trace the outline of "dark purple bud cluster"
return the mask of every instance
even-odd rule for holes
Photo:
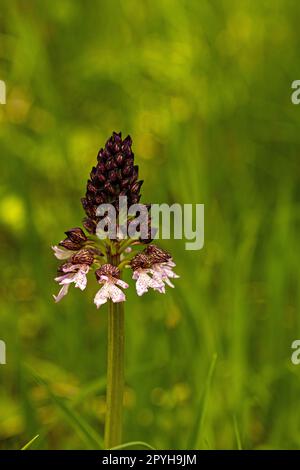
[[[134,155],[132,151],[132,141],[129,135],[123,141],[120,133],[113,132],[112,136],[107,141],[104,148],[101,148],[97,158],[98,162],[96,167],[93,167],[87,184],[86,195],[82,200],[82,204],[87,216],[84,222],[84,226],[88,232],[95,233],[97,223],[99,219],[96,215],[97,208],[100,204],[107,203],[112,203],[118,210],[118,200],[119,196],[127,196],[128,206],[139,202],[140,198],[140,189],[143,181],[138,180],[138,166],[134,164]]]

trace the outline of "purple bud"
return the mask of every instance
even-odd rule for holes
[[[113,151],[116,153],[118,153],[120,150],[120,145],[117,143],[115,143],[113,147]]]
[[[109,170],[113,169],[115,167],[115,163],[113,158],[109,158],[106,163],[105,166],[106,169]]]
[[[107,178],[106,177],[103,173],[99,174],[98,175],[98,180],[103,183],[105,182]]]
[[[82,249],[72,256],[71,261],[73,264],[77,264],[92,265],[94,260],[94,256],[92,252],[86,249]]]
[[[68,250],[76,251],[80,249],[82,244],[83,243],[74,242],[68,238],[65,239],[58,244]]]
[[[151,257],[153,264],[157,263],[166,262],[170,260],[171,258],[171,254],[164,250],[163,250],[155,245],[149,245],[144,251],[144,252],[147,256]]]
[[[81,228],[80,227],[76,227],[65,232],[65,233],[70,240],[75,243],[81,243],[87,241],[87,238],[85,234]]]
[[[104,189],[111,194],[115,194],[115,190],[110,182],[106,182],[104,186]]]
[[[106,276],[110,277],[119,278],[120,276],[120,271],[117,267],[110,264],[103,264],[100,268],[95,271],[95,273],[97,280],[100,280],[101,276]]]
[[[88,208],[88,203],[86,199],[87,198],[82,198],[81,201],[84,211],[85,210]]]
[[[131,180],[130,179],[131,183],[132,183],[136,181],[138,177],[138,166],[134,166],[133,169]]]
[[[118,178],[118,174],[116,170],[113,170],[109,172],[109,179],[110,181],[115,182]]]
[[[110,156],[110,152],[105,148],[103,152],[103,159],[105,160],[109,158]]]
[[[139,201],[141,196],[139,195],[131,195],[131,203],[133,204],[137,204]]]
[[[121,188],[123,189],[129,186],[130,182],[130,180],[128,179],[123,179],[120,183]]]
[[[93,177],[97,172],[97,168],[95,167],[93,167],[90,174],[90,177],[93,178]]]
[[[142,180],[135,182],[131,187],[131,193],[137,194],[137,192],[138,194],[143,183],[143,180]]]
[[[128,134],[127,136],[123,141],[123,146],[131,147],[132,143],[132,140],[130,136]]]
[[[98,205],[103,203],[105,201],[105,197],[101,196],[103,195],[98,194],[95,198],[96,205],[97,203]]]
[[[113,133],[113,138],[115,143],[121,143],[122,139],[121,138],[121,132],[118,133],[114,132]]]
[[[122,172],[123,176],[128,176],[130,175],[132,171],[132,167],[126,164],[127,165],[123,168]]]
[[[130,265],[133,270],[134,271],[138,269],[150,269],[152,266],[152,261],[150,257],[146,254],[143,251],[142,253],[138,253],[131,261]]]
[[[87,190],[93,193],[96,193],[97,189],[96,188],[92,183],[90,180],[89,180],[87,184]]]
[[[85,218],[83,222],[83,225],[84,227],[89,233],[94,234],[96,231],[96,222],[89,218]]]
[[[106,167],[105,162],[101,161],[103,162],[99,162],[97,166],[97,173],[98,175],[105,172],[106,171]]]
[[[98,153],[97,158],[98,161],[101,161],[103,158],[103,154],[104,152],[103,148],[101,148]]]
[[[105,147],[108,152],[110,152],[112,150],[113,144],[112,140],[110,138],[106,143]]]
[[[118,154],[117,154],[116,158],[116,162],[118,166],[121,166],[124,160],[124,158],[122,154],[120,153]]]

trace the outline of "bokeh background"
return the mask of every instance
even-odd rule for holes
[[[299,284],[299,192],[300,108],[291,103],[291,82],[300,78],[299,2],[291,0],[89,0],[65,1],[1,0],[0,21],[0,78],[7,84],[7,104],[0,106],[1,183],[0,188],[0,261],[1,265],[0,338],[7,343],[7,365],[0,366],[0,449],[18,449],[38,433],[33,449],[86,449],[101,441],[105,414],[106,308],[97,311],[92,301],[97,287],[93,280],[84,293],[75,288],[58,306],[51,296],[58,290],[53,280],[58,265],[49,247],[62,239],[64,230],[80,224],[84,214],[80,203],[90,169],[99,150],[113,130],[131,134],[143,184],[143,202],[205,203],[205,247],[200,251],[186,251],[182,240],[164,241],[161,246],[172,251],[181,278],[165,296],[152,292],[139,299],[131,286],[126,305],[126,380],[124,442],[142,440],[159,449],[215,449],[300,448],[300,368],[291,363],[291,342],[300,337]]]

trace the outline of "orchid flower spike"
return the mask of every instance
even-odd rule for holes
[[[167,286],[174,287],[172,281],[179,277],[173,270],[175,264],[170,254],[151,243],[155,233],[151,221],[151,204],[145,204],[147,219],[146,234],[142,233],[136,238],[128,238],[124,241],[127,236],[128,224],[120,223],[121,203],[121,197],[126,199],[127,209],[140,201],[143,180],[139,179],[139,169],[135,162],[131,137],[122,138],[121,133],[113,132],[103,148],[98,151],[96,164],[92,169],[87,182],[85,194],[81,201],[86,216],[83,221],[83,228],[77,227],[65,231],[66,238],[52,247],[55,257],[63,262],[58,271],[58,275],[54,280],[61,286],[58,294],[53,296],[57,303],[67,294],[71,284],[82,290],[86,289],[88,272],[93,268],[97,280],[101,287],[95,295],[94,302],[98,308],[109,300],[115,303],[126,301],[125,295],[122,289],[128,289],[128,284],[122,280],[120,270],[130,266],[133,272],[132,278],[136,281],[136,292],[140,296],[152,289],[160,293],[165,293]],[[111,205],[117,215],[117,226],[113,236],[106,236],[102,239],[98,235],[99,223],[104,220],[98,211],[100,204]],[[141,248],[143,250],[136,254],[132,249]],[[130,220],[131,225],[135,220]]]

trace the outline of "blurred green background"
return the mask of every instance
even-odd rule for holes
[[[291,105],[291,82],[300,78],[299,1],[285,0],[163,0],[37,1],[0,0],[0,77],[7,85],[7,105],[0,105],[1,184],[0,189],[0,259],[1,263],[0,338],[7,344],[7,365],[0,366],[0,449],[18,449],[36,434],[41,435],[32,448],[49,449],[84,449],[90,447],[90,436],[102,436],[105,411],[106,307],[97,311],[92,301],[97,288],[93,280],[84,293],[75,288],[58,306],[51,296],[58,291],[53,279],[58,265],[49,246],[63,239],[63,231],[79,224],[84,214],[79,200],[85,193],[86,180],[99,150],[113,130],[131,134],[143,184],[143,202],[205,203],[205,245],[202,251],[185,251],[184,241],[164,241],[161,246],[172,251],[180,278],[164,297],[152,292],[138,299],[131,284],[126,305],[126,379],[124,441],[143,440],[155,447],[179,449],[300,448],[300,368],[291,364],[291,341],[300,337],[299,261],[300,106]],[[43,379],[38,381],[32,370]]]

